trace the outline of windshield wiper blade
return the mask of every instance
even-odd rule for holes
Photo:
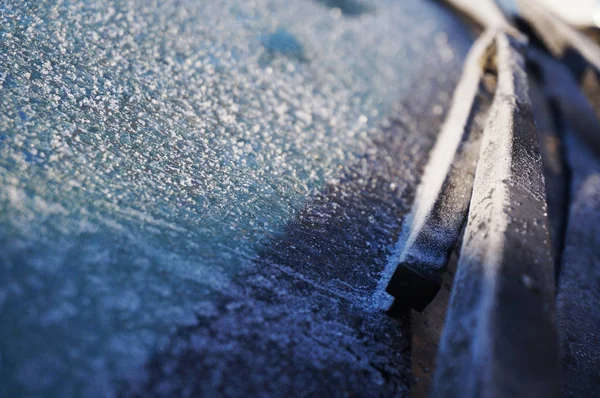
[[[484,132],[466,229],[440,347],[432,395],[438,397],[487,396],[531,396],[556,397],[560,395],[561,385],[555,310],[554,266],[550,247],[545,188],[535,126],[528,94],[527,77],[524,69],[523,44],[505,34],[497,34],[495,42],[497,50],[494,58],[498,73],[498,84],[488,123]]]
[[[479,38],[468,55],[463,75],[456,89],[451,109],[430,156],[422,181],[418,189],[412,211],[405,222],[410,229],[407,234],[406,242],[399,258],[399,264],[386,289],[402,305],[421,311],[432,301],[441,287],[442,277],[451,253],[460,235],[468,210],[482,134],[492,100],[496,77],[493,73],[486,72],[485,60],[495,37],[491,31]]]

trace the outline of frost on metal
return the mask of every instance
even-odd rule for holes
[[[452,397],[468,396],[560,396],[560,381],[554,301],[554,270],[550,247],[544,181],[531,105],[528,98],[527,78],[521,53],[522,44],[502,33],[496,39],[497,90],[483,138],[463,245],[441,342],[432,396]]]
[[[451,253],[459,237],[468,209],[482,133],[492,98],[493,87],[495,78],[486,74],[485,65],[494,36],[494,32],[487,32],[475,43],[469,54],[464,67],[463,75],[454,94],[452,106],[431,154],[415,198],[414,207],[411,213],[404,221],[410,228],[399,259],[399,265],[385,290],[397,299],[397,304],[422,311],[436,295],[442,283],[442,275]]]

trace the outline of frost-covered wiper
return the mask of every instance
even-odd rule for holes
[[[421,311],[431,302],[441,287],[443,273],[452,251],[458,239],[467,214],[482,134],[492,100],[496,77],[486,66],[486,60],[490,59],[488,54],[494,39],[494,33],[490,32],[485,34],[475,43],[468,56],[462,77],[455,92],[452,106],[443,128],[432,151],[416,196],[415,205],[407,220],[410,229],[407,234],[406,243],[401,253],[399,265],[386,290],[404,305]]]
[[[495,38],[494,63],[497,69],[498,83],[488,122],[484,131],[466,229],[441,343],[432,395],[445,397],[470,396],[559,396],[561,391],[555,312],[554,269],[548,230],[546,195],[532,107],[529,99],[522,42],[501,32]]]
[[[402,305],[421,311],[433,300],[442,285],[442,276],[452,252],[458,240],[468,211],[482,130],[487,118],[493,95],[496,77],[487,64],[493,60],[494,54],[489,53],[496,32],[503,31],[519,37],[519,32],[513,27],[493,0],[485,0],[476,4],[466,0],[446,0],[450,5],[459,10],[484,28],[486,32],[477,40],[469,54],[461,80],[455,92],[452,107],[432,152],[416,197],[412,211],[408,218],[401,239],[405,243],[398,257],[398,265],[386,289]]]

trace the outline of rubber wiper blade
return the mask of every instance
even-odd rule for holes
[[[484,131],[466,229],[439,351],[432,396],[441,397],[495,397],[528,396],[558,397],[561,393],[561,383],[556,326],[554,268],[549,238],[545,187],[535,125],[528,95],[527,77],[524,68],[524,44],[505,34],[497,34],[495,41],[497,51],[494,58],[498,73],[498,84],[488,123]]]
[[[482,134],[492,101],[495,82],[495,76],[487,71],[485,63],[494,39],[494,33],[488,31],[476,41],[467,58],[463,74],[454,94],[453,102],[447,118],[432,151],[416,196],[412,212],[407,218],[405,225],[411,225],[400,258],[399,264],[386,289],[388,293],[395,297],[399,305],[421,311],[432,301],[441,287],[442,277],[451,253],[458,239],[467,215]]]

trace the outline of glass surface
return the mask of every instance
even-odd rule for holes
[[[368,164],[370,151],[395,103],[414,94],[425,67],[457,70],[470,42],[465,34],[449,39],[459,24],[440,7],[427,1],[310,1],[306,0],[122,1],[0,1],[0,379],[2,395],[94,396],[114,393],[122,380],[143,379],[146,360],[178,328],[198,323],[197,314],[213,310],[215,295],[228,287],[235,275],[253,266],[261,250],[284,232],[285,227],[325,187],[338,185],[347,165]],[[432,102],[432,114],[438,115],[443,109]]]

